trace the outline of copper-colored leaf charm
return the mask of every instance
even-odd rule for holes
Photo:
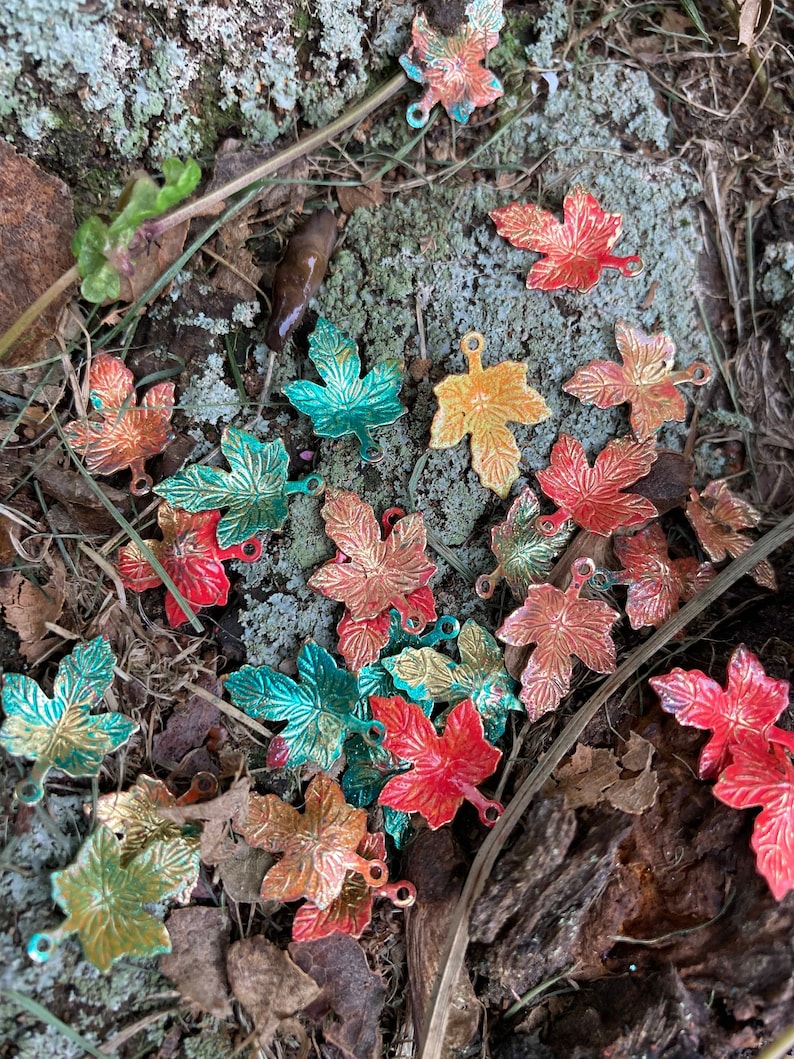
[[[90,400],[101,416],[101,421],[74,421],[64,427],[66,435],[92,474],[111,475],[129,466],[132,476],[130,491],[135,495],[147,494],[152,484],[152,479],[144,470],[144,460],[162,452],[173,439],[170,420],[174,404],[174,384],[163,382],[151,387],[137,406],[133,374],[119,358],[101,352],[92,362],[89,376]]]
[[[561,509],[553,515],[540,517],[537,524],[541,532],[550,536],[557,533],[565,520],[570,518],[583,529],[606,537],[619,528],[639,525],[657,515],[656,509],[650,501],[636,494],[626,493],[622,491],[648,473],[657,455],[652,437],[638,443],[628,438],[612,439],[597,457],[594,466],[590,467],[581,442],[562,433],[552,449],[549,468],[536,474],[542,489]]]
[[[341,893],[347,871],[356,871],[370,886],[379,887],[388,880],[388,868],[382,860],[363,857],[357,851],[366,833],[366,811],[348,806],[339,786],[325,774],[318,773],[307,788],[303,815],[275,795],[250,794],[248,819],[241,832],[250,844],[284,856],[266,873],[261,890],[262,899],[289,902],[305,897],[320,908],[326,908]]]
[[[485,348],[485,338],[477,332],[471,330],[461,339],[460,348],[468,360],[469,372],[465,375],[448,377],[434,387],[439,405],[431,426],[430,448],[441,449],[457,445],[467,434],[471,435],[472,467],[484,486],[505,499],[519,472],[520,450],[512,433],[506,426],[508,421],[534,425],[548,418],[551,413],[541,395],[526,383],[527,365],[508,360],[488,368],[482,368],[481,356]]]
[[[216,533],[221,516],[219,510],[193,514],[172,507],[165,501],[158,507],[157,520],[163,535],[162,541],[152,539],[144,542],[159,561],[192,608],[223,605],[227,602],[230,583],[222,563],[233,558],[248,562],[256,561],[261,556],[262,544],[254,538],[224,549],[218,545]],[[131,542],[120,549],[116,563],[125,586],[136,593],[159,585],[163,582],[136,543]],[[173,628],[182,624],[188,619],[170,591],[166,595],[165,611],[168,622]]]
[[[505,642],[516,646],[537,645],[521,675],[522,689],[521,698],[526,707],[529,718],[534,721],[547,712],[555,710],[564,696],[568,694],[573,667],[572,656],[578,657],[591,669],[601,673],[614,671],[617,653],[609,631],[621,615],[603,602],[579,598],[580,591],[595,569],[591,559],[579,559],[572,566],[572,581],[565,592],[549,584],[531,585],[524,604],[509,616],[495,634]]]
[[[737,531],[755,527],[760,520],[760,513],[750,504],[731,493],[724,480],[711,481],[699,495],[693,488],[686,509],[686,514],[707,554],[715,562],[720,562],[729,556],[735,558],[747,551],[751,544],[751,540]],[[776,581],[773,568],[766,559],[751,569],[750,574],[760,586],[776,590]]]
[[[667,421],[684,421],[687,407],[677,387],[685,383],[701,386],[709,381],[711,373],[707,365],[697,361],[684,370],[673,371],[675,348],[669,335],[662,333],[649,336],[624,321],[617,321],[615,327],[616,344],[623,360],[622,366],[610,361],[596,360],[578,369],[562,389],[587,404],[593,404],[600,408],[608,408],[627,402],[631,404],[630,424],[638,440],[651,436]]]
[[[563,204],[564,222],[559,222],[551,212],[531,204],[514,203],[492,210],[489,215],[496,224],[497,232],[515,246],[545,255],[532,266],[527,278],[527,288],[553,291],[565,287],[585,292],[594,286],[604,268],[616,268],[626,277],[638,276],[644,267],[639,256],[617,257],[611,252],[620,234],[622,223],[622,214],[603,211],[595,198],[580,185],[576,185],[566,194]]]

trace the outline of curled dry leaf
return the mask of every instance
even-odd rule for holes
[[[19,652],[28,663],[36,663],[57,642],[46,627],[46,623],[57,623],[61,615],[66,597],[66,571],[59,559],[52,557],[49,561],[51,568],[49,575],[44,583],[36,583],[18,571],[11,572],[0,580],[0,608],[6,624],[18,634],[20,641]]]
[[[707,554],[715,562],[720,562],[729,556],[735,558],[747,551],[752,543],[751,539],[736,531],[756,527],[760,519],[760,513],[750,504],[731,493],[725,480],[717,480],[709,483],[699,495],[693,488],[690,492],[690,500],[686,508],[686,514]],[[773,568],[766,559],[751,569],[750,574],[760,586],[776,590],[776,581]]]
[[[230,922],[225,909],[201,906],[173,910],[166,923],[172,950],[160,958],[160,971],[173,980],[182,996],[219,1019],[228,1018],[232,1013],[226,969],[226,961],[230,932]]]

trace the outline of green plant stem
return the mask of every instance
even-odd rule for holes
[[[13,345],[47,308],[63,293],[73,284],[79,280],[79,273],[76,265],[74,265],[41,294],[35,301],[0,338],[0,361],[5,357]]]

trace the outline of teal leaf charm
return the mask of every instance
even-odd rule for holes
[[[247,664],[226,679],[225,685],[235,705],[258,720],[287,721],[287,725],[272,742],[268,758],[268,766],[288,764],[292,767],[311,762],[327,771],[339,756],[345,739],[358,733],[366,743],[377,747],[385,737],[384,725],[372,720],[364,701],[355,675],[338,667],[330,654],[311,640],[302,647],[297,660],[300,682],[266,665],[255,667]]]
[[[312,419],[315,433],[321,437],[338,438],[352,433],[360,442],[360,457],[368,463],[378,463],[383,457],[383,448],[373,440],[370,432],[373,428],[392,424],[408,410],[396,398],[402,384],[402,364],[394,358],[375,365],[369,373],[361,378],[361,363],[356,344],[331,322],[321,318],[309,339],[309,355],[325,385],[304,381],[293,382],[283,388],[283,392],[294,406]]]
[[[471,699],[482,717],[486,739],[493,744],[503,735],[509,710],[523,712],[523,705],[515,694],[517,685],[505,668],[502,653],[494,637],[472,620],[467,620],[457,640],[462,663],[456,664],[447,656],[428,647],[417,649],[409,648],[394,657],[384,659],[383,664],[391,674],[397,688],[408,692],[413,701],[431,700],[435,703],[444,702],[454,705],[465,699]]]
[[[191,850],[182,842],[153,842],[122,868],[122,844],[107,827],[100,825],[84,843],[73,863],[64,870],[52,874],[52,896],[68,917],[56,931],[34,934],[28,945],[28,954],[35,962],[47,962],[57,944],[70,934],[77,932],[87,959],[102,971],[108,971],[114,961],[124,956],[152,956],[171,951],[170,938],[164,925],[144,908],[145,904],[158,902],[183,892],[188,880],[197,876],[199,865],[198,849]]]
[[[105,756],[124,744],[138,727],[136,723],[116,712],[92,715],[91,710],[98,706],[113,677],[114,656],[107,641],[100,636],[87,643],[80,644],[60,662],[54,684],[52,698],[48,698],[35,681],[24,675],[12,674],[5,676],[2,698],[6,719],[0,731],[0,744],[13,755],[36,761],[30,776],[19,783],[16,792],[20,800],[28,804],[35,803],[43,797],[43,781],[50,769],[58,769],[73,777],[96,776]]]
[[[385,697],[392,696],[397,689],[390,669],[385,667],[386,660],[410,647],[415,648],[431,647],[440,642],[454,640],[461,628],[458,620],[451,615],[445,614],[439,617],[432,628],[420,634],[411,633],[404,630],[399,612],[391,609],[388,642],[381,652],[379,661],[363,666],[358,675],[359,688],[363,696],[378,695]]]
[[[315,474],[297,482],[287,482],[288,456],[282,441],[262,442],[249,433],[229,427],[225,430],[221,439],[221,449],[231,468],[229,472],[203,465],[191,465],[154,487],[154,492],[163,497],[175,508],[181,508],[192,513],[223,508],[229,509],[216,528],[218,545],[223,549],[243,543],[259,531],[277,531],[282,529],[287,517],[287,497],[298,492],[313,496],[320,495],[325,487],[322,478]]]

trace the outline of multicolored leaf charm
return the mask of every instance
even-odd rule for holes
[[[315,496],[323,492],[324,484],[320,475],[313,474],[297,482],[287,482],[288,456],[282,441],[262,442],[251,434],[229,427],[224,430],[221,440],[221,449],[231,468],[228,472],[204,465],[192,465],[160,483],[154,490],[174,507],[196,512],[227,508],[227,513],[217,525],[217,538],[219,546],[224,549],[247,542],[256,532],[281,530],[287,519],[287,497],[295,492]]]
[[[287,902],[305,898],[323,910],[341,893],[347,871],[357,872],[371,888],[383,885],[388,881],[388,868],[383,860],[364,857],[357,852],[366,833],[366,812],[348,805],[339,786],[325,774],[318,772],[307,788],[303,815],[275,795],[250,794],[248,818],[241,831],[249,844],[283,856],[265,875],[261,889],[262,899]]]
[[[485,600],[491,598],[499,580],[504,577],[516,599],[523,600],[530,585],[546,580],[551,570],[553,559],[561,553],[571,538],[574,529],[566,520],[550,534],[541,533],[538,528],[540,509],[536,494],[530,487],[525,487],[513,502],[504,521],[491,528],[491,548],[499,564],[490,574],[478,576],[475,586],[476,594]]]
[[[709,558],[715,562],[720,562],[729,556],[735,558],[747,551],[753,541],[736,531],[756,527],[761,518],[760,514],[753,506],[731,493],[724,479],[710,482],[699,495],[693,488],[686,509],[686,514]],[[776,590],[776,580],[773,568],[766,559],[751,569],[750,575],[762,587]]]
[[[6,717],[0,732],[0,744],[13,755],[35,760],[31,775],[17,784],[16,793],[22,803],[35,803],[43,797],[43,782],[50,769],[58,769],[74,777],[97,776],[105,756],[123,745],[138,728],[137,724],[118,712],[92,715],[112,681],[115,657],[107,641],[100,636],[87,643],[80,644],[60,662],[54,683],[52,697],[48,698],[34,680],[21,674],[7,674],[4,678],[2,702]]]
[[[57,930],[33,935],[28,945],[28,955],[37,962],[45,962],[59,943],[68,935],[77,932],[87,959],[102,971],[108,971],[115,960],[127,956],[149,957],[171,951],[170,938],[164,925],[145,909],[145,905],[161,902],[184,892],[190,878],[198,874],[198,850],[189,850],[184,842],[153,842],[122,867],[122,845],[110,829],[100,824],[83,844],[75,861],[66,869],[51,874],[53,898],[68,916]]]
[[[518,362],[506,361],[488,368],[482,368],[481,355],[485,348],[485,338],[477,332],[471,330],[461,339],[460,348],[468,360],[469,372],[465,375],[447,377],[434,387],[439,406],[431,425],[430,449],[443,449],[457,445],[467,434],[471,435],[472,467],[484,486],[505,499],[519,474],[520,450],[512,433],[506,426],[508,421],[534,425],[548,418],[551,413],[542,396],[526,383],[527,365]]]
[[[550,291],[566,287],[584,292],[590,290],[598,280],[603,268],[616,268],[626,277],[638,276],[644,268],[639,256],[617,257],[611,252],[621,232],[622,214],[603,211],[596,199],[580,185],[575,185],[566,195],[563,202],[564,222],[559,222],[551,212],[534,205],[514,203],[492,210],[489,215],[496,225],[497,232],[515,246],[545,255],[533,265],[527,277],[527,288]]]
[[[371,701],[373,715],[386,726],[387,735],[384,744],[385,748],[413,766],[412,770],[390,778],[380,793],[379,804],[405,812],[420,812],[433,830],[451,821],[465,799],[474,805],[483,824],[492,827],[504,809],[500,803],[486,799],[475,786],[494,773],[502,753],[484,739],[482,718],[470,699],[463,700],[449,713],[443,734],[438,735],[432,721],[423,713],[421,707],[398,696],[383,698],[372,696]]]
[[[619,575],[611,577],[611,584],[624,584],[628,586],[626,612],[633,630],[649,625],[659,628],[679,609],[679,602],[691,600],[716,574],[710,563],[701,563],[693,557],[670,559],[665,533],[657,523],[653,523],[629,537],[616,537],[612,546],[623,568]]]
[[[700,387],[709,381],[711,373],[707,365],[697,360],[684,370],[673,371],[675,348],[669,335],[662,333],[650,336],[620,319],[615,326],[615,340],[624,364],[619,365],[611,361],[595,360],[577,370],[571,379],[563,385],[563,390],[587,404],[593,404],[599,408],[610,408],[628,401],[631,405],[630,424],[638,440],[651,436],[666,422],[685,420],[687,406],[677,388],[686,382]]]
[[[244,666],[226,678],[225,686],[236,706],[252,717],[272,721],[287,720],[287,727],[279,733],[279,741],[286,748],[286,755],[279,754],[279,764],[287,763],[291,768],[311,761],[323,769],[329,769],[339,756],[346,738],[356,732],[371,745],[381,745],[385,734],[382,724],[370,719],[355,675],[339,668],[329,653],[311,640],[302,647],[297,660],[300,682],[268,666]]]
[[[451,119],[465,124],[475,109],[493,102],[504,93],[497,77],[484,66],[488,53],[498,42],[499,31],[503,25],[502,0],[471,0],[466,8],[467,22],[452,36],[444,36],[432,27],[423,12],[415,16],[412,28],[412,46],[399,60],[408,77],[428,87],[420,102],[409,105],[406,116],[408,123],[415,128],[424,128],[435,102],[440,102]]]
[[[472,620],[466,620],[458,639],[458,646],[462,661],[457,665],[447,656],[428,647],[416,649],[409,648],[394,657],[383,659],[383,665],[391,674],[397,687],[409,693],[412,699],[455,704],[465,699],[471,699],[483,719],[485,739],[494,744],[503,734],[509,711],[523,709],[514,692],[516,684],[505,669],[502,652],[493,637],[482,627]]]
[[[579,598],[580,590],[596,570],[590,559],[579,559],[572,565],[572,581],[565,592],[549,584],[530,585],[524,604],[510,615],[496,632],[498,638],[515,646],[537,645],[521,675],[522,690],[520,697],[526,707],[529,718],[534,721],[546,713],[557,709],[563,697],[568,694],[573,667],[572,656],[579,657],[587,667],[600,673],[612,672],[616,665],[616,649],[609,630],[620,618],[620,614],[602,601]]]
[[[454,640],[460,632],[460,623],[453,615],[443,615],[438,618],[434,626],[420,635],[411,634],[402,629],[399,613],[393,610],[390,614],[390,625],[388,635],[388,640],[381,650],[379,661],[368,664],[361,669],[358,675],[359,688],[364,696],[377,695],[388,697],[394,694],[396,689],[391,673],[384,662],[410,647],[418,649],[425,647],[429,648],[441,642]]]
[[[649,683],[659,697],[662,708],[675,716],[681,724],[709,730],[713,733],[700,754],[699,772],[700,778],[711,778],[718,775],[735,757],[736,747],[758,738],[769,738],[774,723],[789,704],[789,682],[768,677],[757,657],[745,645],[740,645],[733,653],[728,664],[726,689],[722,689],[718,683],[699,670],[674,669],[668,674],[650,679]]]
[[[377,364],[362,379],[361,363],[356,344],[332,323],[321,318],[309,338],[309,355],[325,385],[307,381],[297,381],[284,387],[283,392],[294,406],[312,419],[315,433],[322,437],[338,438],[350,434],[355,435],[360,443],[360,457],[368,463],[378,463],[384,456],[382,447],[373,441],[370,433],[373,428],[392,424],[408,411],[397,398],[402,383],[403,371],[400,361],[393,359]]]
[[[233,558],[248,562],[255,561],[261,556],[262,544],[254,538],[225,549],[218,545],[217,528],[221,518],[219,510],[192,514],[164,502],[159,505],[157,519],[164,538],[160,541],[153,539],[144,542],[165,569],[181,593],[194,610],[209,606],[226,605],[230,584],[222,562]],[[125,587],[137,593],[158,586],[163,582],[135,541],[121,547],[116,564]],[[166,593],[165,610],[169,625],[176,627],[189,620],[170,590]]]
[[[556,534],[566,519],[571,519],[583,529],[606,537],[617,529],[639,525],[657,516],[657,511],[651,500],[622,491],[648,473],[657,455],[653,438],[638,443],[627,437],[611,440],[597,457],[594,466],[590,467],[581,442],[562,433],[552,449],[549,468],[536,474],[543,491],[561,509],[552,516],[541,516],[536,523],[540,532],[549,536]]]
[[[65,434],[92,474],[111,475],[128,467],[132,475],[130,490],[136,497],[148,493],[152,485],[152,478],[144,470],[144,460],[162,452],[173,439],[170,421],[174,405],[174,384],[165,382],[152,386],[137,406],[134,388],[134,376],[121,359],[102,352],[93,359],[89,374],[90,400],[101,416],[101,421],[77,420],[64,426]]]

